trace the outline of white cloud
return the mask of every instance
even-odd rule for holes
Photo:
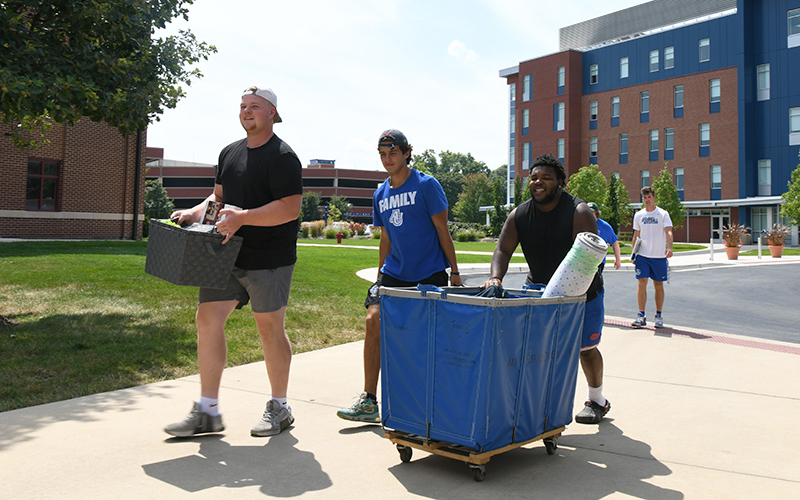
[[[454,57],[465,62],[471,62],[479,57],[477,53],[472,50],[467,48],[465,44],[458,40],[453,40],[449,45],[447,51],[449,55]]]

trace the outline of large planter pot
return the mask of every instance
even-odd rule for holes
[[[738,246],[734,247],[724,246],[727,256],[728,260],[738,260],[739,253],[740,251],[740,247]]]
[[[782,245],[769,245],[769,247],[770,253],[773,258],[781,258],[783,252],[784,246]]]

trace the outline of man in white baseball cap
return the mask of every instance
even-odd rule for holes
[[[195,208],[173,212],[171,218],[178,217],[178,223],[201,221],[207,200],[243,208],[239,210],[224,208],[219,213],[225,217],[216,224],[218,231],[226,236],[223,245],[235,234],[243,238],[243,243],[225,290],[200,288],[196,321],[198,332],[198,361],[200,376],[200,399],[194,403],[189,415],[181,421],[165,426],[166,433],[178,437],[188,437],[198,434],[221,432],[224,428],[218,402],[221,379],[225,366],[227,353],[224,326],[232,312],[250,302],[263,349],[271,393],[262,417],[251,430],[252,436],[272,436],[293,425],[294,417],[287,401],[287,389],[292,355],[290,342],[285,332],[284,322],[293,271],[296,260],[296,244],[302,195],[302,166],[295,152],[273,132],[273,124],[282,122],[276,108],[277,98],[271,88],[251,87],[242,92],[239,117],[247,137],[225,147],[220,154],[216,172],[214,192]]]

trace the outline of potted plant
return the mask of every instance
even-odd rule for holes
[[[725,241],[725,248],[727,256],[729,260],[737,260],[739,255],[741,240],[741,236],[747,232],[750,228],[743,225],[736,224],[732,224],[726,227],[723,227],[722,237]]]
[[[784,225],[774,224],[772,229],[762,231],[767,240],[771,256],[774,258],[781,258],[786,237],[789,231],[788,227]]]

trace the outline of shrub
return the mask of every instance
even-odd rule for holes
[[[350,234],[348,230],[342,230],[333,226],[329,226],[324,232],[324,237],[327,239],[336,239],[338,233],[341,233],[344,239],[348,238]]]
[[[725,240],[725,246],[730,247],[735,247],[739,246],[741,236],[749,231],[750,228],[743,225],[736,224],[732,224],[728,226],[723,228],[722,238]]]
[[[789,228],[784,225],[774,224],[772,229],[763,231],[764,234],[767,239],[770,246],[780,246],[784,245],[785,239],[789,232]]]
[[[381,238],[381,229],[378,227],[372,226],[371,229],[372,238],[380,240]]]
[[[481,238],[485,237],[485,233],[480,232],[473,229],[468,230],[460,231],[456,234],[456,241],[463,242],[472,241],[476,241]]]

